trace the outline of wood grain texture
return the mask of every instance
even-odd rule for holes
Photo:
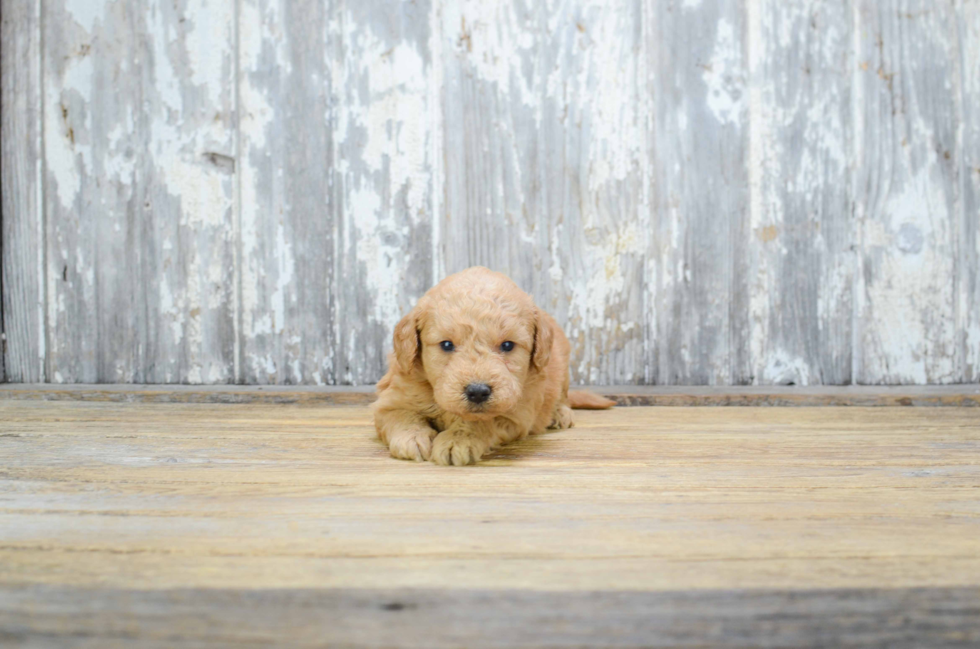
[[[750,311],[752,370],[756,384],[847,384],[852,382],[852,281],[856,260],[852,247],[849,147],[851,136],[850,81],[854,64],[851,52],[850,11],[846,2],[773,1],[747,5],[750,36],[748,45],[751,68],[749,182],[751,198],[751,232],[746,250],[751,268]]]
[[[980,640],[976,614],[979,588],[856,589],[805,591],[748,590],[685,592],[614,592],[568,593],[484,590],[382,589],[373,590],[281,589],[139,590],[20,586],[0,589],[0,637],[9,647],[157,647],[180,646],[237,647],[256,645],[286,647],[690,647],[883,647],[916,649],[922,647],[974,647]]]
[[[447,274],[478,263],[506,272],[557,318],[572,340],[572,382],[599,385],[934,384],[980,381],[980,75],[977,1],[713,2],[550,0],[377,2],[268,0],[140,2],[36,0],[4,5],[3,110],[2,315],[7,338],[0,376],[12,381],[367,385],[382,376],[392,327],[426,289]]]
[[[431,115],[435,96],[428,3],[403,3],[393,13],[388,6],[369,2],[293,3],[272,1],[243,3],[241,17],[242,181],[242,379],[248,383],[299,384],[372,383],[384,373],[391,328],[432,283],[431,228],[434,206],[434,121]]]
[[[240,4],[238,52],[241,154],[241,266],[240,381],[262,384],[334,383],[335,322],[337,305],[334,279],[336,226],[340,213],[334,190],[336,97],[336,51],[340,50],[339,35],[331,32],[331,24],[337,20],[335,3],[245,0]]]
[[[49,332],[49,379],[55,382],[227,382],[233,379],[234,326],[233,322],[234,252],[233,224],[234,120],[234,26],[232,5],[191,0],[175,3],[46,2],[44,30],[45,109],[45,207],[47,219],[47,307]]]
[[[960,235],[960,247],[957,270],[959,291],[958,300],[957,336],[961,346],[962,370],[961,381],[969,383],[980,383],[980,67],[977,63],[980,59],[980,3],[975,1],[959,2],[957,20],[959,58],[962,122],[961,162],[959,172],[962,189],[961,205],[962,211]]]
[[[652,382],[667,384],[745,384],[753,381],[749,358],[749,304],[747,260],[749,201],[747,164],[749,91],[746,52],[746,15],[739,3],[650,3],[647,34],[654,126],[650,148],[657,153],[652,163],[654,189],[653,233],[649,255],[651,271],[649,364]]]
[[[425,0],[394,4],[378,0],[345,0],[338,18],[342,46],[337,63],[341,80],[337,97],[338,115],[336,134],[338,163],[335,178],[343,208],[337,223],[337,279],[333,288],[338,307],[334,370],[337,383],[375,383],[386,371],[393,327],[434,282],[432,253],[441,153],[438,148],[438,63],[432,56],[438,41],[434,34],[435,7]]]
[[[307,643],[330,620],[344,618],[328,638],[363,644],[408,644],[408,636],[389,636],[384,615],[405,634],[428,627],[433,615],[455,613],[434,627],[446,643],[491,628],[510,605],[524,611],[507,616],[517,628],[567,605],[568,618],[542,624],[540,637],[560,638],[562,632],[606,629],[633,647],[659,626],[695,633],[806,633],[801,638],[825,647],[830,633],[857,642],[948,637],[971,643],[977,632],[980,519],[975,493],[980,484],[980,425],[972,409],[839,408],[757,409],[630,408],[576,413],[577,427],[508,446],[479,466],[455,469],[392,460],[374,437],[368,409],[301,406],[0,402],[0,631],[7,642],[164,641],[197,637],[207,629],[226,642],[283,633],[280,643]],[[834,629],[817,636],[821,619]]]
[[[4,0],[0,6],[0,60],[2,64],[2,94],[0,101],[0,194],[2,200],[0,219],[0,328],[5,338],[0,343],[0,381],[37,382],[44,380],[45,339],[43,277],[43,218],[39,198],[41,194],[41,172],[40,3],[15,0]]]
[[[967,384],[936,386],[812,386],[803,388],[784,386],[608,386],[594,389],[599,393],[612,399],[622,406],[777,406],[946,407],[980,407],[980,386]],[[375,392],[371,388],[352,386],[256,386],[92,385],[10,384],[0,386],[0,400],[99,401],[133,403],[231,403],[254,404],[264,403],[326,405],[367,405],[375,400]]]
[[[957,274],[959,229],[957,225],[960,196],[957,93],[951,91],[958,82],[957,16],[953,4],[897,1],[856,3],[854,8],[858,63],[854,91],[858,95],[853,157],[863,163],[855,167],[854,199],[860,261],[855,299],[855,381],[859,383],[948,383],[960,380],[956,326],[957,283],[965,278]]]
[[[446,3],[442,14],[445,70],[444,100],[446,200],[440,247],[446,274],[477,264],[506,272],[564,325],[572,347],[572,382],[627,383],[644,381],[644,259],[648,236],[646,208],[644,83],[641,34],[643,21],[640,2],[606,3],[575,0],[532,3]]]

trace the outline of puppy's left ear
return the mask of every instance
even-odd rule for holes
[[[420,355],[420,321],[421,309],[417,304],[410,312],[401,319],[394,329],[393,338],[393,346],[396,360],[401,371],[405,373],[411,372]]]
[[[549,319],[545,318],[543,313],[540,309],[536,309],[535,314],[535,325],[534,344],[531,357],[532,364],[537,370],[542,370],[548,365],[551,355],[553,340],[553,333]]]

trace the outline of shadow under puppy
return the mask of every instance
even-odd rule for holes
[[[394,350],[389,359],[389,370],[377,385],[378,400],[372,406],[378,436],[396,458],[453,465],[473,464],[495,447],[547,430],[572,427],[572,408],[608,408],[615,403],[590,392],[569,391],[569,343],[561,328],[506,276],[479,266],[451,275],[429,290],[397,325],[393,333]]]

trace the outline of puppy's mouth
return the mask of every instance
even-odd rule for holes
[[[485,419],[495,416],[496,410],[492,402],[489,401],[477,404],[468,402],[464,402],[460,416],[477,420]]]
[[[498,400],[492,398],[479,403],[474,403],[464,398],[459,404],[456,409],[457,414],[464,419],[468,420],[477,421],[491,419],[499,413],[499,405]]]

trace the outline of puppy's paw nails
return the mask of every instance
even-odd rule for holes
[[[408,430],[392,435],[389,441],[389,450],[393,458],[422,462],[429,459],[432,451],[432,438],[435,434],[435,431]]]
[[[483,443],[471,436],[447,431],[437,436],[434,440],[430,460],[436,464],[445,465],[462,466],[478,462],[487,449]]]

